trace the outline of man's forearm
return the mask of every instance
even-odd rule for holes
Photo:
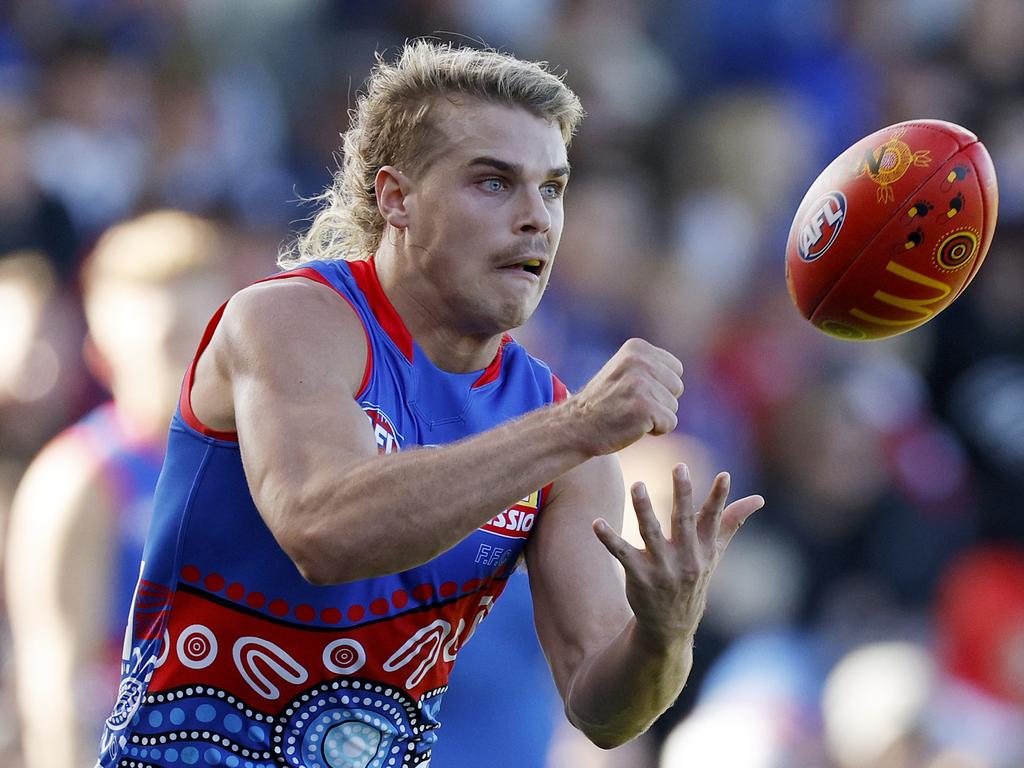
[[[687,680],[692,664],[692,637],[680,638],[667,645],[652,643],[641,638],[635,619],[631,619],[621,633],[602,650],[583,662],[573,678],[566,696],[566,712],[568,719],[598,746],[606,749],[618,746],[645,732],[662,713],[675,701]]]
[[[572,434],[571,404],[563,403],[535,411],[487,432],[444,447],[416,449],[390,455],[369,457],[352,463],[339,474],[336,468],[324,468],[298,501],[299,513],[306,527],[306,571],[322,583],[337,583],[398,572],[418,565],[442,553],[503,510],[589,458]]]

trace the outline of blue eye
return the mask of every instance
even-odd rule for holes
[[[484,179],[482,183],[487,191],[494,192],[498,192],[502,191],[506,188],[506,184],[502,179],[494,178]]]
[[[544,196],[550,199],[557,199],[562,195],[563,187],[559,184],[552,183],[543,185],[541,189]]]

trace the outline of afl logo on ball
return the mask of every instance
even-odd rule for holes
[[[837,238],[845,219],[847,202],[842,192],[834,191],[821,197],[810,207],[799,232],[798,250],[800,258],[807,262],[816,260],[828,250]]]

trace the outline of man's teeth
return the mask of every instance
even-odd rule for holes
[[[523,262],[522,265],[528,267],[539,267],[541,264],[540,260],[536,259],[531,259]]]

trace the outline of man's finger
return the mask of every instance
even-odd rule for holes
[[[722,521],[717,541],[718,551],[722,552],[726,548],[736,532],[753,513],[763,507],[766,501],[759,495],[752,495],[737,500],[728,505],[722,514]]]
[[[673,468],[673,506],[671,522],[671,537],[673,542],[680,544],[685,541],[692,540],[696,533],[696,514],[693,506],[692,491],[692,484],[687,464],[680,464]]]
[[[711,490],[703,505],[698,523],[698,533],[702,542],[709,546],[713,546],[717,540],[724,508],[725,508],[731,484],[731,476],[726,472],[721,472],[714,479]]]
[[[646,487],[641,481],[631,487],[632,502],[636,515],[640,534],[649,552],[658,556],[663,556],[666,543],[661,526],[656,516]]]
[[[602,518],[598,518],[594,522],[592,527],[598,539],[615,559],[619,561],[628,572],[632,570],[634,559],[642,553],[614,531],[612,527]]]
[[[660,361],[651,367],[651,373],[652,376],[666,391],[672,397],[677,400],[682,396],[684,390],[684,386],[681,376],[682,370],[674,365]],[[673,358],[674,364],[679,362]]]

